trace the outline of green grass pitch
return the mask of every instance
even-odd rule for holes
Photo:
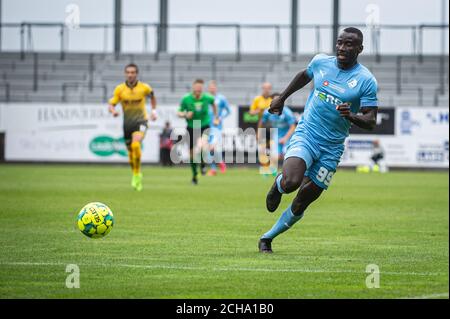
[[[144,167],[144,189],[140,194],[130,188],[130,169],[124,166],[78,165],[0,165],[0,298],[318,298],[448,298],[449,284],[448,278],[449,248],[448,172],[393,172],[386,174],[362,174],[341,170],[334,176],[330,189],[308,209],[304,219],[274,241],[274,255],[260,255],[257,250],[258,237],[272,226],[294,195],[285,195],[280,209],[272,215],[265,210],[265,194],[274,179],[261,177],[255,168],[233,168],[225,175],[202,177],[197,187],[191,186],[189,167],[170,168]],[[91,201],[100,201],[110,206],[115,216],[116,225],[108,236],[97,240],[84,237],[76,227],[76,216],[81,207]],[[80,289],[68,289],[65,284],[67,264],[77,264],[80,269]],[[366,288],[366,267],[375,263],[380,269],[380,288]]]

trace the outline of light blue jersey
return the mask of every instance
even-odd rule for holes
[[[341,116],[336,106],[343,103],[349,103],[352,113],[356,113],[362,108],[378,108],[377,93],[377,81],[367,68],[358,63],[349,70],[343,70],[338,67],[336,57],[318,53],[312,60],[307,68],[307,74],[314,82],[314,88],[310,94],[305,106],[305,111],[290,141],[285,158],[292,157],[298,157],[305,160],[308,169],[305,175],[310,177],[316,184],[325,189],[327,188],[343,153],[345,139],[348,135],[351,122]]]
[[[263,114],[262,119],[262,124],[268,124],[272,128],[278,128],[278,138],[280,139],[284,137],[287,133],[292,124],[297,124],[297,121],[292,111],[289,107],[285,106],[281,115],[272,114],[266,109]]]
[[[291,126],[297,124],[297,121],[291,109],[286,105],[283,110],[281,115],[271,114],[267,108],[264,112],[261,120],[263,124],[267,124],[271,128],[277,128],[278,130],[276,139],[278,144],[278,154],[284,154],[286,150],[289,140],[284,144],[279,143],[279,140],[286,136]]]
[[[211,128],[216,128],[220,130],[222,130],[223,126],[223,119],[230,115],[230,109],[229,104],[225,96],[221,94],[217,94],[215,97],[215,103],[217,107],[217,115],[220,121],[218,125],[217,126],[213,124],[213,121],[211,121]],[[214,118],[214,114],[212,108],[210,110],[210,118],[212,119]]]
[[[211,120],[210,125],[208,144],[220,145],[222,142],[222,137],[223,121],[226,117],[230,115],[230,109],[229,104],[225,96],[221,94],[217,94],[215,97],[215,102],[217,109],[217,115],[219,119],[219,123],[220,124],[216,125]],[[210,116],[213,120],[214,114],[211,106],[210,111]]]
[[[303,117],[298,126],[297,130],[306,132],[323,144],[342,144],[348,135],[351,122],[346,119],[341,117],[339,113],[336,109],[336,106],[343,103],[349,103],[353,113],[357,113],[361,107],[377,107],[377,83],[374,77],[368,69],[362,65],[358,63],[349,70],[342,70],[337,65],[336,57],[323,54],[318,54],[312,60],[308,66],[307,71],[308,76],[314,81],[314,89],[311,93],[306,103]]]

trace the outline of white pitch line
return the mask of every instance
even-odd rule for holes
[[[426,295],[411,297],[406,297],[400,299],[431,299],[445,297],[449,298],[449,293],[447,292],[445,293],[439,293]]]
[[[364,274],[364,271],[342,270],[331,270],[316,268],[318,269],[300,268],[276,268],[278,269],[270,268],[259,268],[237,267],[212,267],[212,268],[196,266],[170,265],[146,265],[120,264],[78,264],[79,266],[116,267],[144,269],[158,269],[181,270],[215,271],[237,271],[260,272],[287,272],[310,273],[349,273]],[[68,265],[64,263],[40,262],[7,262],[3,263],[0,263],[0,265],[15,266],[64,266]],[[395,272],[389,271],[383,272],[382,270],[379,274],[416,276],[433,276],[440,275],[443,273],[431,272]]]

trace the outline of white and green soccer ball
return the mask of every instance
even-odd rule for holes
[[[98,202],[93,202],[84,206],[78,214],[77,223],[79,230],[85,235],[91,238],[101,238],[107,235],[111,230],[114,224],[114,219],[113,214],[109,207],[102,203]]]

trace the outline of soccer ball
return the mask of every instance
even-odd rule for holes
[[[81,232],[85,235],[91,238],[101,238],[107,235],[111,230],[114,224],[114,219],[113,214],[109,207],[102,203],[98,202],[93,202],[88,204],[83,207],[78,215],[77,222],[78,227]]]

